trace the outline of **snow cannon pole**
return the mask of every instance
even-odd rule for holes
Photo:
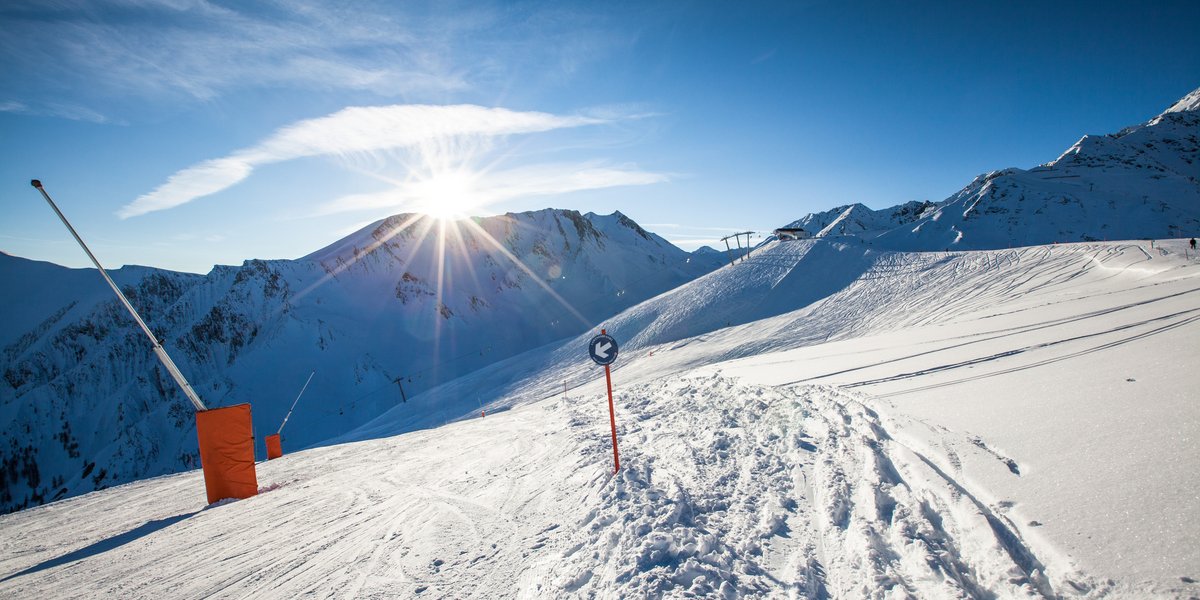
[[[257,494],[257,482],[254,464],[254,446],[252,420],[249,403],[213,409],[208,409],[167,353],[162,345],[100,263],[37,179],[33,179],[30,184],[38,190],[75,239],[121,302],[150,340],[156,356],[196,409],[196,422],[201,462],[209,504],[228,498],[247,498]]]
[[[150,340],[157,357],[194,406],[197,411],[205,411],[207,408],[187,381],[167,353],[160,342],[140,316],[123,293],[110,277],[107,272],[45,190],[39,180],[35,179],[30,182],[42,195],[98,270],[104,279],[128,311]]]
[[[276,433],[265,436],[265,442],[268,460],[282,457],[281,432],[301,397],[315,374],[315,370],[313,370],[287,413]]]
[[[305,391],[311,380],[315,374],[315,370],[313,370],[296,398],[277,431],[276,434],[281,434],[283,428],[286,424],[298,402],[298,401]]]

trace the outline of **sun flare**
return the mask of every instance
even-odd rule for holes
[[[460,219],[470,216],[468,212],[480,206],[484,202],[481,193],[474,185],[475,177],[472,173],[461,171],[443,171],[413,183],[413,192],[417,199],[417,210],[443,221]]]

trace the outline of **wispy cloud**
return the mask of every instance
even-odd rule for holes
[[[635,37],[594,16],[609,9],[580,6],[511,6],[497,1],[430,5],[369,0],[348,5],[312,0],[260,3],[218,3],[201,0],[8,0],[0,6],[0,87],[12,99],[37,109],[48,101],[98,107],[109,103],[126,108],[142,99],[159,106],[211,101],[237,90],[290,88],[319,91],[348,91],[413,101],[443,99],[449,94],[473,90],[490,94],[520,80],[530,83],[573,77],[585,65],[634,42]]]
[[[88,108],[81,106],[58,103],[44,103],[36,107],[32,107],[22,102],[14,101],[0,102],[0,112],[6,112],[20,114],[57,117],[72,120],[99,123],[109,123],[114,122],[106,116]]]
[[[778,52],[778,48],[774,48],[758,56],[750,61],[750,65],[755,65],[769,60],[773,58]]]
[[[211,100],[228,91],[248,87],[291,86],[307,89],[334,89],[368,91],[387,96],[452,91],[467,88],[466,69],[443,58],[453,41],[447,29],[428,19],[413,18],[387,6],[358,5],[356,12],[323,3],[298,1],[276,4],[245,4],[232,9],[203,0],[62,0],[54,3],[13,1],[0,8],[0,58],[9,66],[0,81],[30,107],[53,95],[80,104],[103,96]]]
[[[490,170],[472,174],[470,181],[471,207],[478,208],[515,199],[563,194],[580,191],[661,183],[671,180],[669,174],[644,171],[632,165],[608,165],[594,162],[541,164],[503,170]],[[343,196],[319,208],[318,215],[376,209],[405,210],[421,210],[429,195],[423,180],[396,182],[392,188],[381,192]]]
[[[204,161],[175,173],[162,185],[121,208],[118,217],[125,218],[175,207],[228,188],[247,178],[259,166],[312,156],[347,156],[446,143],[457,138],[488,138],[517,134],[524,134],[603,123],[594,117],[562,116],[539,112],[522,112],[471,105],[436,106],[428,105],[394,105],[378,107],[351,107],[324,117],[301,121],[281,128],[254,146],[237,151],[225,157]],[[565,185],[593,187],[603,180],[616,178],[617,174],[599,168],[572,174],[570,181],[559,181]],[[345,202],[345,206],[370,204],[372,200],[364,198]],[[508,188],[518,188],[523,184],[507,181]]]

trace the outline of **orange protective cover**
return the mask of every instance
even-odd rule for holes
[[[257,487],[255,467],[254,443],[250,404],[240,404],[232,406],[201,411],[196,413],[200,455],[208,500],[210,504],[226,498],[244,499],[256,495]]]
[[[268,460],[278,458],[282,456],[280,434],[271,434],[265,437],[266,452]]]

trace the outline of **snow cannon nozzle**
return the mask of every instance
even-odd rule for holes
[[[36,188],[41,189],[42,189],[42,185],[39,179],[32,179],[31,181],[31,185]]]

